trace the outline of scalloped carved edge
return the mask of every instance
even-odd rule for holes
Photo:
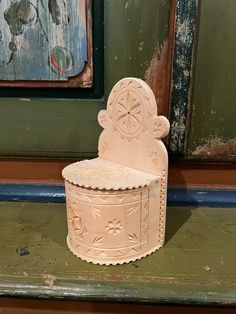
[[[159,244],[162,245],[164,244],[164,240],[165,234],[164,229],[165,231],[165,223],[166,201],[166,189],[167,191],[166,184],[166,171],[167,170],[163,169],[161,178],[160,195],[160,204],[159,209],[160,207],[159,220]],[[164,201],[164,205],[163,203]]]
[[[144,252],[143,253],[132,258],[122,259],[118,261],[101,261],[93,259],[91,259],[82,255],[78,254],[75,252],[73,250],[69,240],[69,234],[67,237],[67,244],[69,249],[73,255],[79,258],[84,261],[97,265],[107,265],[105,266],[112,265],[120,265],[125,264],[136,261],[142,259],[142,258],[150,255],[160,249],[163,245],[164,244],[160,245],[160,244],[157,246],[148,251]]]
[[[137,189],[144,188],[148,186],[149,186],[150,183],[138,184],[135,185],[133,184],[126,187],[119,187],[119,186],[111,188],[112,187],[102,187],[95,185],[73,183],[75,182],[69,179],[65,179],[67,182],[76,186],[89,189],[97,190],[114,191],[123,191]],[[159,179],[159,177],[156,178]]]

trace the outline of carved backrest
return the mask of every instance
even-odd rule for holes
[[[107,104],[107,110],[100,110],[98,117],[99,123],[104,129],[99,139],[98,149],[100,158],[108,160],[151,173],[161,175],[167,168],[168,159],[166,149],[160,138],[167,136],[169,129],[169,121],[163,116],[157,116],[157,105],[154,94],[149,86],[143,81],[136,78],[129,77],[121,80],[113,87],[109,96]]]
[[[68,221],[68,235],[67,242],[70,249],[75,255],[89,262],[101,264],[121,264],[136,260],[150,254],[160,248],[164,242],[165,226],[168,159],[167,152],[161,138],[168,134],[169,128],[169,122],[165,117],[157,116],[157,106],[154,95],[148,85],[140,79],[132,78],[125,78],[118,82],[112,90],[108,99],[107,110],[102,110],[98,116],[98,121],[104,129],[99,139],[99,158],[77,162],[66,167],[63,171],[63,176],[66,181],[66,186]]]

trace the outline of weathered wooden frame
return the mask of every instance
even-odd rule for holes
[[[68,81],[56,81],[58,82],[48,81],[0,81],[0,97],[17,97],[32,98],[36,97],[43,98],[53,98],[56,94],[58,98],[93,98],[100,97],[103,92],[103,23],[103,3],[99,3],[91,0],[86,0],[86,7],[87,15],[86,19],[87,31],[87,55],[88,59],[82,72],[76,76],[68,79]]]
[[[172,82],[172,86],[170,104],[170,117],[171,129],[169,137],[169,149],[172,154],[184,154],[186,147],[186,139],[191,100],[193,67],[194,61],[194,50],[196,38],[196,34],[198,11],[198,0],[176,0],[175,25],[175,33],[173,53]]]

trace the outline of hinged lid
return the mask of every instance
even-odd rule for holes
[[[96,189],[113,190],[123,190],[127,189],[140,188],[148,185],[155,181],[158,181],[159,177],[146,172],[145,172],[116,163],[106,160],[99,158],[94,159],[81,161],[71,164],[65,168],[62,173],[65,180],[81,187]]]

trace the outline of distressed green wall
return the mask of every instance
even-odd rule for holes
[[[97,114],[100,109],[104,108],[108,93],[116,81],[123,77],[128,76],[144,77],[154,54],[168,36],[168,25],[171,0],[105,0],[104,44],[105,72],[105,92],[104,99],[96,100],[83,100],[33,99],[29,100],[11,99],[0,99],[0,156],[20,156],[65,157],[69,156],[84,157],[96,155],[98,137],[101,131],[97,123]]]
[[[236,8],[236,0],[202,0],[200,8],[200,25],[197,49],[195,72],[193,86],[192,112],[190,122],[190,128],[188,136],[187,155],[197,157],[228,158],[235,158],[236,154],[236,129],[235,125],[236,109],[236,64],[235,60],[236,50],[236,37],[235,33],[236,25],[236,20],[235,16]]]

